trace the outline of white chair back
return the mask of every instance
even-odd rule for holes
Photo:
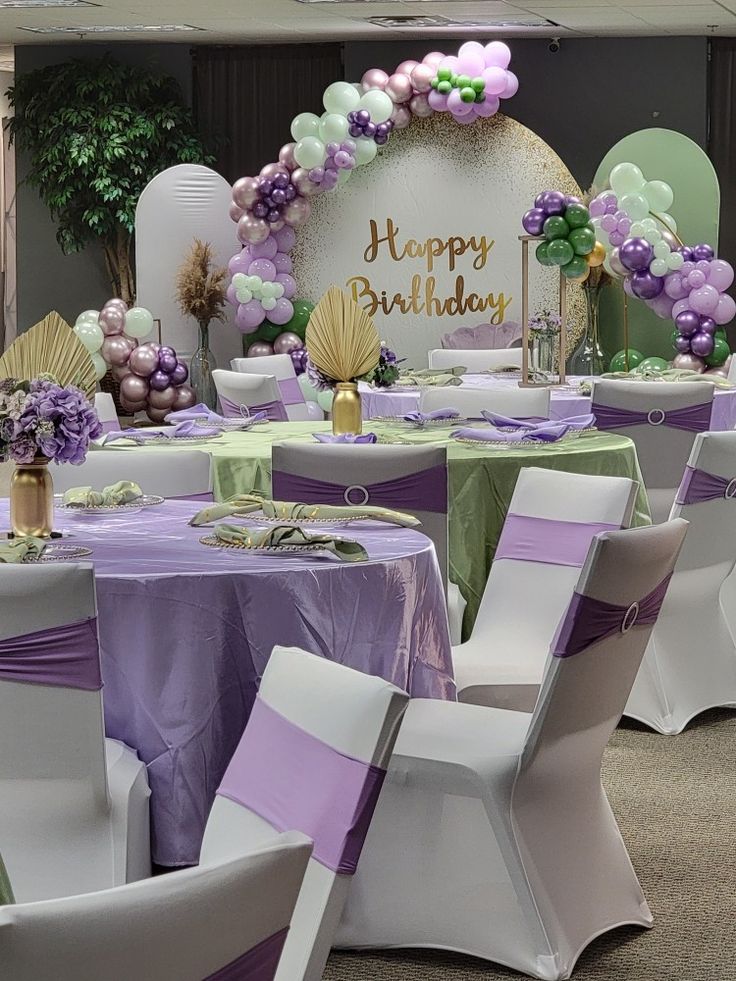
[[[264,672],[258,698],[289,724],[345,757],[385,770],[388,764],[408,696],[390,683],[294,648],[275,648]],[[311,859],[277,975],[278,981],[317,981],[321,978],[351,879],[315,859]],[[274,831],[270,823],[248,807],[248,800],[242,803],[217,795],[207,824],[202,847],[202,862],[225,855],[239,841],[259,842]],[[321,795],[320,806],[326,815],[340,810],[341,784],[318,786],[316,779],[305,793]],[[232,775],[236,778],[242,746],[257,754],[257,747],[248,742],[250,722],[223,783]],[[306,763],[288,756],[278,760],[278,749],[270,770],[302,768]],[[310,773],[299,775],[310,785]]]
[[[521,368],[522,362],[522,351],[520,347],[483,350],[435,349],[428,351],[428,363],[430,368],[435,369],[454,367],[465,367],[469,373],[479,373],[495,370],[512,365]]]
[[[91,486],[98,489],[120,480],[130,480],[139,484],[144,493],[158,495],[169,498],[211,499],[213,483],[211,459],[208,453],[199,450],[171,451],[167,449],[155,449],[151,447],[135,447],[123,450],[109,446],[91,451],[81,466],[62,466],[53,468],[53,479],[55,492],[62,493],[74,486]]]
[[[448,407],[456,408],[463,418],[480,419],[483,410],[519,418],[549,418],[550,392],[548,388],[510,388],[484,389],[461,386],[450,387],[428,387],[420,393],[420,410],[426,412]]]
[[[218,394],[221,412],[226,416],[234,416],[265,411],[270,421],[287,421],[288,418],[275,375],[244,374],[240,372],[216,369],[212,374]]]
[[[634,425],[621,426],[605,424],[606,429],[630,437],[636,445],[637,453],[649,499],[652,518],[655,523],[667,520],[681,476],[692,447],[696,431],[706,431],[709,427],[710,412],[704,409],[704,422],[698,430],[675,428],[667,422],[668,414],[700,405],[712,405],[714,386],[704,383],[641,382],[607,379],[594,380],[592,400],[593,414],[600,407],[598,426],[603,429],[606,409],[645,413],[650,421]]]
[[[95,394],[94,399],[94,408],[103,427],[103,432],[117,431],[121,428],[112,394],[100,392]]]
[[[357,504],[377,504],[415,515],[421,522],[420,531],[427,535],[434,544],[443,580],[447,584],[448,552],[447,509],[447,463],[445,447],[365,444],[306,444],[294,442],[285,442],[272,445],[272,495],[276,500],[294,500],[292,486],[296,482],[304,491],[303,503]],[[425,506],[409,506],[405,504],[407,490],[382,487],[380,497],[372,500],[370,486],[410,478],[416,474],[425,474],[423,486],[407,492],[420,504],[425,499]],[[316,484],[310,499],[309,482]],[[331,486],[324,488],[326,478]]]
[[[690,525],[667,595],[626,708],[626,713],[665,733],[678,733],[693,716],[711,707],[736,704],[736,648],[733,630],[736,625],[736,606],[732,573],[736,562],[736,431],[697,434],[670,519],[684,518]]]
[[[287,353],[267,356],[248,358],[249,357],[232,359],[230,364],[233,371],[245,374],[274,375],[278,385],[289,421],[302,421],[309,420],[310,416],[302,390],[299,384],[291,358]]]
[[[17,981],[122,981],[150,979],[157,981],[200,981],[217,978],[256,977],[265,981],[273,980],[279,948],[291,919],[311,850],[310,841],[298,833],[275,835],[258,850],[215,864],[205,864],[112,889],[48,901],[0,907],[0,961],[3,977]],[[252,961],[246,955],[255,949]]]

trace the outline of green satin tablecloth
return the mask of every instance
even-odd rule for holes
[[[363,431],[375,432],[381,441],[417,444],[440,443],[447,447],[449,478],[449,574],[452,581],[457,583],[467,603],[463,632],[466,637],[472,628],[519,470],[528,465],[583,474],[624,476],[639,481],[640,487],[633,524],[650,524],[649,507],[633,443],[629,438],[608,433],[592,433],[555,444],[515,446],[481,446],[461,444],[449,437],[453,427],[418,430],[366,420]],[[219,500],[254,489],[270,494],[272,442],[287,440],[312,441],[312,433],[331,430],[329,422],[291,422],[265,424],[245,433],[228,433],[207,442],[193,444],[186,441],[164,448],[167,453],[182,449],[201,449],[210,453],[213,461],[215,499]],[[130,449],[116,442],[102,450],[113,452]],[[134,452],[148,452],[155,447],[135,447]]]

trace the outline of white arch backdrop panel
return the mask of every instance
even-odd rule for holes
[[[582,193],[562,160],[541,138],[514,120],[499,114],[466,127],[453,122],[445,112],[427,119],[414,120],[409,129],[394,133],[388,145],[371,164],[357,169],[343,187],[314,199],[311,217],[299,230],[293,255],[299,295],[316,301],[333,282],[346,289],[371,313],[381,336],[414,365],[425,365],[427,349],[440,346],[440,336],[461,326],[521,320],[521,218],[541,190],[554,188],[570,194]],[[535,261],[532,246],[530,266],[530,313],[556,305],[556,274]],[[573,284],[568,288],[573,336],[578,336],[583,324],[582,290]]]
[[[195,350],[198,340],[198,326],[194,320],[181,314],[176,300],[175,285],[177,272],[195,237],[212,244],[217,265],[224,266],[240,246],[228,210],[231,200],[231,187],[223,177],[209,168],[199,165],[181,164],[163,171],[146,186],[138,201],[135,226],[136,244],[137,303],[151,311],[154,317],[161,319],[163,341],[175,348],[180,356],[188,359]],[[230,304],[226,304],[227,321],[211,323],[210,344],[219,366],[228,368],[231,357],[242,356],[241,335],[233,323],[234,310]]]

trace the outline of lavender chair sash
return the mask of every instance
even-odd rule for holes
[[[204,979],[204,981],[273,981],[288,931],[287,927],[258,943],[250,950],[218,971]]]
[[[662,408],[655,408],[648,411],[642,411],[609,406],[594,402],[592,406],[592,411],[596,418],[596,425],[599,430],[618,429],[638,425],[662,426],[692,432],[703,432],[709,429],[713,401],[709,401],[665,412]]]
[[[0,639],[0,680],[32,684],[39,684],[93,691],[102,689],[96,617],[57,627],[53,627],[16,637]]]
[[[624,634],[634,627],[650,626],[656,623],[671,577],[671,573],[644,598],[627,606],[613,604],[575,592],[552,645],[552,655],[558,657],[568,657],[579,653],[591,646],[619,632]]]
[[[586,557],[593,537],[601,532],[621,529],[620,524],[604,523],[590,523],[548,519],[507,513],[494,560],[509,559],[566,566],[582,567]]]
[[[292,378],[281,379],[277,382],[280,390],[281,400],[285,406],[305,403],[305,399],[297,378]]]
[[[728,478],[713,474],[702,469],[686,466],[682,481],[676,495],[676,503],[680,505],[686,505],[721,499],[731,500],[736,496],[736,477]]]
[[[110,420],[102,421],[101,419],[102,435],[110,432],[116,432],[120,430],[120,424],[117,419],[115,420]]]
[[[281,400],[275,400],[260,404],[247,406],[233,402],[220,393],[219,399],[223,415],[227,418],[240,418],[254,415],[258,412],[265,412],[267,417],[271,421],[289,421],[284,404]]]
[[[299,830],[314,840],[313,858],[333,871],[342,874],[354,874],[385,775],[385,770],[341,753],[294,724],[257,697],[247,727],[224,776],[217,793],[244,806],[258,815],[278,831]]]
[[[439,465],[379,483],[345,485],[276,470],[272,473],[272,493],[275,499],[307,502],[317,504],[353,505],[358,506],[368,504],[410,511],[415,510],[440,513],[447,513],[447,475],[445,466]]]

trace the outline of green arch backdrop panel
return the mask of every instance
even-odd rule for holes
[[[707,155],[695,142],[678,132],[660,128],[651,128],[628,135],[611,148],[599,165],[594,178],[595,188],[605,187],[610,170],[618,163],[628,161],[635,163],[641,168],[646,178],[664,180],[674,189],[674,202],[670,210],[677,223],[679,236],[689,245],[706,242],[717,248],[720,199],[720,190],[717,175]],[[671,344],[672,323],[659,318],[641,301],[629,299],[629,345],[648,355],[655,355],[671,359],[674,354]],[[601,302],[601,321],[604,346],[610,355],[623,347],[623,314],[622,289],[614,286],[603,290]]]

